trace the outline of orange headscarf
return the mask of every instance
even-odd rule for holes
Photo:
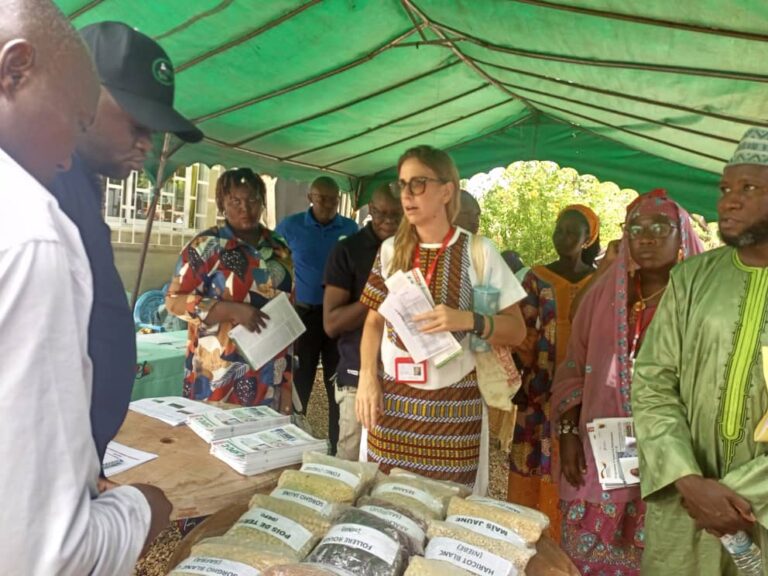
[[[586,247],[592,246],[598,240],[600,229],[600,219],[593,210],[586,206],[581,204],[573,204],[565,207],[558,215],[558,221],[565,212],[571,211],[575,211],[581,214],[586,220],[588,224],[589,232],[588,238],[586,243]]]

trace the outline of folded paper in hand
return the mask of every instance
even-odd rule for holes
[[[431,359],[438,368],[462,353],[462,347],[453,335],[448,332],[425,334],[420,331],[417,323],[412,320],[412,316],[434,310],[434,304],[422,274],[417,268],[407,272],[397,271],[386,280],[388,294],[378,311],[392,326],[414,361],[418,363]]]
[[[299,336],[305,332],[306,328],[291,304],[284,291],[268,302],[261,310],[270,317],[259,333],[250,331],[241,325],[235,326],[229,333],[230,338],[234,341],[242,356],[246,359],[253,370],[258,370],[296,340]]]

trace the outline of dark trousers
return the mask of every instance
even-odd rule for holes
[[[334,388],[334,377],[339,359],[336,339],[330,338],[325,332],[323,326],[323,314],[321,306],[308,307],[297,303],[296,310],[307,330],[297,341],[295,345],[295,352],[298,362],[294,375],[294,386],[298,397],[301,403],[301,407],[295,407],[296,411],[305,415],[310,398],[319,360],[322,356],[323,374],[323,379],[328,400],[328,420],[329,437],[332,453],[335,454],[339,433],[339,408],[335,401]]]

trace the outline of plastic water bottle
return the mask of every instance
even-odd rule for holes
[[[742,576],[763,576],[762,563],[762,556],[760,548],[755,544],[747,533],[743,531],[739,531],[734,534],[721,536],[721,541],[726,550],[730,553],[734,562]]]

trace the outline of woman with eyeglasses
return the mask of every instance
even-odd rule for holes
[[[579,290],[587,284],[595,270],[594,261],[600,250],[600,219],[589,207],[579,204],[565,206],[559,214],[555,223],[552,240],[558,259],[548,264],[533,267],[521,282],[528,296],[521,306],[528,329],[526,340],[514,351],[520,361],[523,383],[513,401],[517,406],[513,443],[510,451],[507,499],[511,502],[538,509],[551,519],[550,535],[556,538],[559,534],[559,497],[557,483],[551,473],[552,461],[558,457],[558,446],[551,427],[550,412],[551,387],[556,367],[563,361],[571,331],[570,310],[571,304]],[[500,438],[504,446],[510,439]],[[502,430],[511,428],[503,425]]]
[[[668,197],[664,190],[655,190],[638,198],[628,207],[623,236],[616,259],[586,294],[575,317],[564,363],[558,366],[553,385],[552,420],[558,424],[560,451],[562,530],[562,547],[583,574],[638,575],[643,544],[644,505],[640,496],[639,485],[608,490],[602,490],[586,430],[587,424],[598,418],[631,417],[630,394],[633,362],[668,283],[670,271],[679,261],[704,251],[687,212]]]
[[[479,238],[484,264],[484,278],[478,279],[472,261],[472,235],[453,224],[459,209],[459,174],[451,158],[443,151],[427,146],[418,146],[403,153],[398,162],[398,181],[394,186],[403,207],[404,216],[395,235],[382,244],[360,301],[369,307],[361,344],[361,366],[356,405],[357,418],[368,432],[362,443],[369,460],[378,462],[384,471],[397,467],[438,479],[461,482],[481,493],[487,488],[488,444],[487,420],[477,382],[474,354],[468,345],[471,332],[495,346],[515,346],[525,337],[525,325],[517,303],[526,295],[514,275],[489,241]],[[409,271],[419,268],[435,304],[434,310],[423,314],[415,314],[409,318],[425,334],[450,332],[461,344],[462,350],[459,356],[440,366],[429,360],[418,364],[411,358],[395,330],[377,310],[389,294],[385,281],[397,271]],[[473,285],[490,285],[500,290],[499,313],[483,316],[472,312]]]
[[[262,179],[248,167],[226,171],[219,177],[216,187],[216,205],[225,218],[224,224],[204,231],[195,236],[182,251],[166,297],[166,309],[190,323],[183,389],[183,395],[191,399],[224,401],[245,405],[269,405],[285,414],[290,411],[292,382],[289,349],[283,351],[258,370],[252,370],[227,335],[234,325],[243,325],[251,331],[259,332],[269,319],[260,309],[271,299],[282,293],[291,294],[293,268],[289,249],[281,238],[260,223],[266,200],[266,187]]]

